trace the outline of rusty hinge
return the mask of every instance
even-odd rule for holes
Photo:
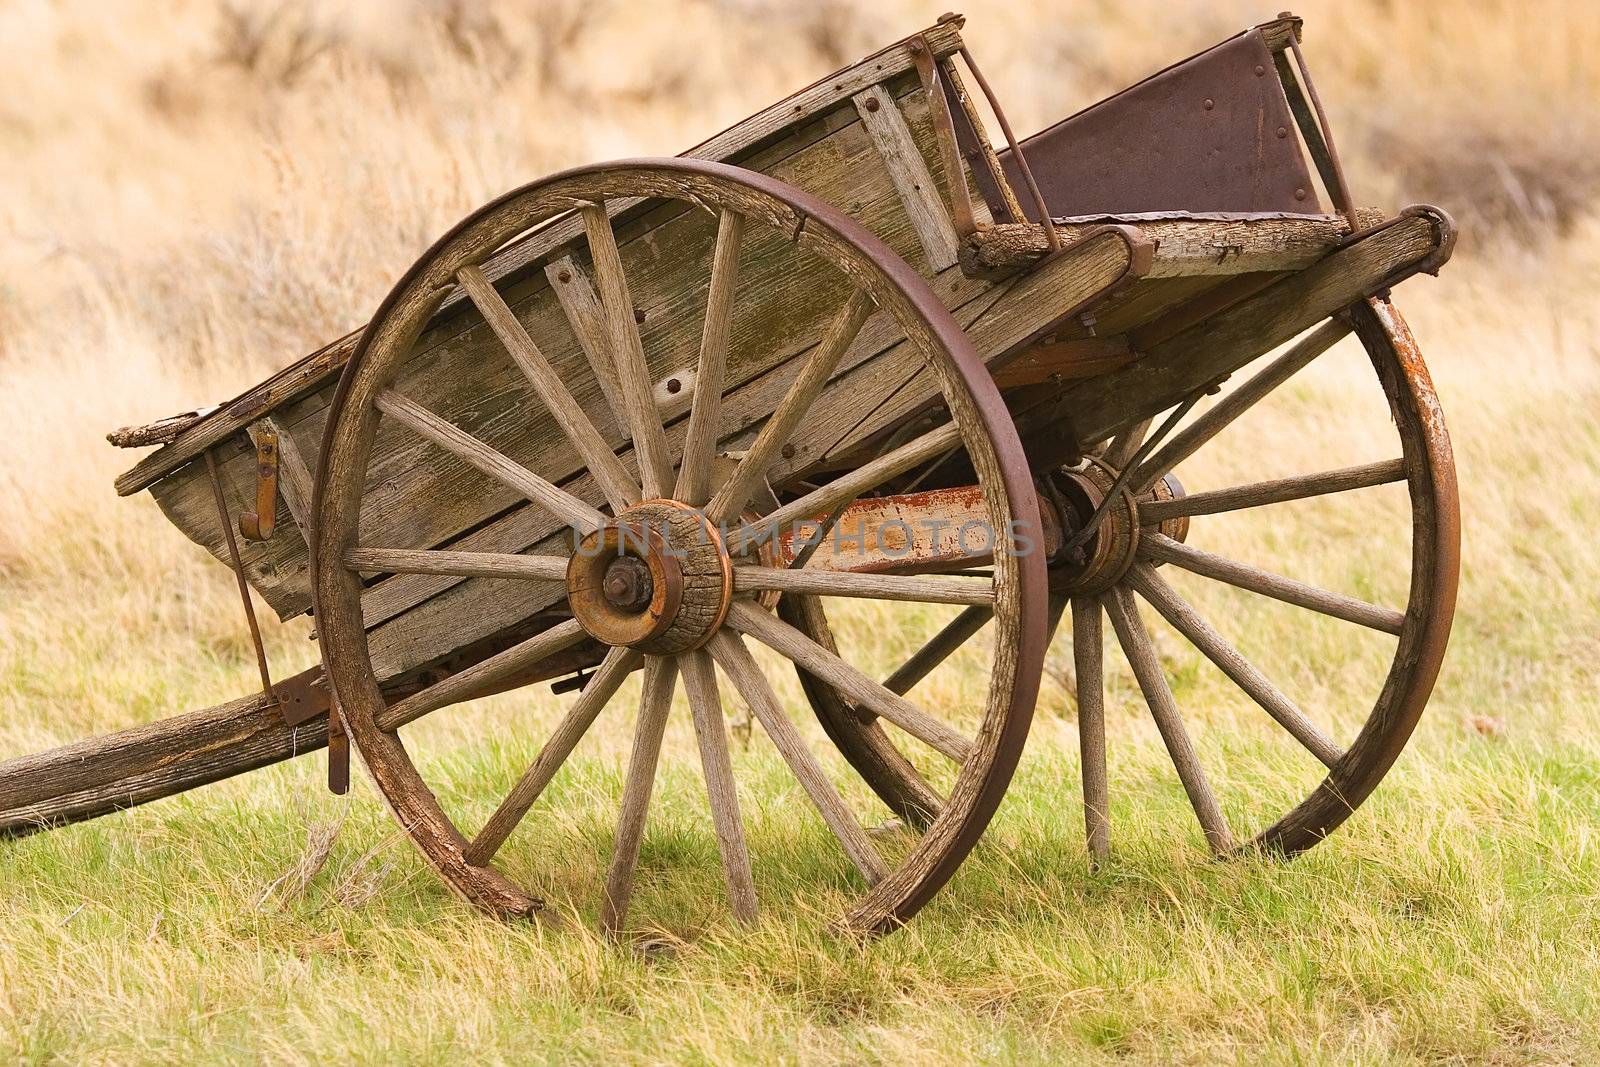
[[[265,430],[255,434],[256,452],[256,472],[255,511],[241,513],[238,522],[239,531],[249,541],[267,541],[273,536],[276,524],[276,507],[279,458],[278,437],[275,432]]]
[[[334,700],[322,667],[314,667],[273,686],[279,712],[286,726],[296,727],[324,715],[328,716],[328,786],[331,792],[343,796],[349,789],[349,746],[341,715],[334,708]]]

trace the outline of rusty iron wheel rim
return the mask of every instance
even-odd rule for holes
[[[369,774],[410,836],[451,888],[489,913],[510,917],[545,911],[545,904],[487,865],[468,862],[469,843],[427,789],[398,736],[376,723],[385,706],[372,672],[362,621],[359,575],[343,558],[355,537],[367,462],[379,415],[373,400],[397,372],[462,265],[479,262],[517,234],[595,198],[589,190],[604,178],[608,195],[685,201],[704,207],[737,203],[742,214],[790,221],[794,240],[802,237],[909,335],[921,337],[964,446],[988,466],[983,497],[995,522],[1037,529],[1040,522],[1027,464],[1008,412],[969,340],[920,275],[864,228],[828,205],[777,180],[721,164],[681,159],[641,159],[576,168],[524,186],[481,208],[440,239],[402,278],[377,311],[341,379],[327,425],[317,482],[315,576],[319,640],[330,681]],[[994,570],[994,597],[1012,655],[992,672],[982,723],[942,811],[907,854],[858,899],[841,922],[850,929],[873,932],[894,928],[919,910],[949,878],[978,840],[1010,782],[1031,720],[1044,654],[1046,585],[1041,556],[1004,554]]]
[[[1460,569],[1460,504],[1451,443],[1431,377],[1407,324],[1387,298],[1375,298],[1354,306],[1349,312],[1355,332],[1369,354],[1399,429],[1412,509],[1412,572],[1408,604],[1392,665],[1373,711],[1337,766],[1307,797],[1238,851],[1264,850],[1292,856],[1313,847],[1349,818],[1374,791],[1403,751],[1424,711],[1440,671],[1454,617]]]

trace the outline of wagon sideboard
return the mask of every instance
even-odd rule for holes
[[[950,19],[815,84],[690,151],[780,178],[850,213],[926,277],[991,367],[1037,463],[1059,462],[1135,420],[1154,414],[1372,291],[1375,283],[1428,263],[1448,240],[1437,217],[1418,213],[1349,240],[1347,220],[1320,212],[1314,195],[1294,213],[1070,219],[1059,228],[1066,250],[1051,255],[1043,228],[1026,221],[1028,193],[1014,184],[1015,161],[993,153],[959,73],[960,19]],[[247,581],[282,618],[311,607],[306,522],[317,455],[337,376],[358,335],[351,335],[306,358],[220,410],[191,423],[117,482],[124,495],[149,488],[170,520],[226,564],[230,557],[203,453],[211,451],[232,516],[256,506],[256,458],[250,435],[268,428],[282,436],[282,498],[295,519],[267,541],[238,541]],[[501,452],[598,507],[600,488],[476,309],[457,293],[432,321],[394,387]],[[560,553],[569,534],[557,519],[402,427],[385,424],[375,444],[362,520],[362,543],[501,552]],[[609,202],[669,443],[677,450],[685,433],[717,225],[714,216],[679,205]],[[766,313],[733,318],[719,436],[725,452],[745,447],[774,408],[846,295],[845,280],[814,269],[815,284],[794,285],[806,257],[786,233],[751,232],[741,258],[740,293]],[[381,679],[406,675],[484,639],[542,627],[566,595],[563,583],[407,574],[374,583],[363,600],[375,671]],[[566,218],[531,234],[490,265],[504,299],[615,448],[627,441],[616,398],[590,368],[607,358],[586,243],[577,221]],[[775,487],[854,463],[885,432],[922,417],[939,392],[923,358],[880,313],[869,320],[768,479]],[[1238,39],[1267,58],[1282,53],[1299,22],[1289,19],[1259,27]],[[954,115],[963,151],[955,186],[941,116]],[[1289,122],[1293,103],[1279,87],[1256,104]],[[917,63],[925,55],[939,62],[945,93],[930,92]],[[1059,204],[1071,204],[1071,188],[1051,193],[1052,215]]]

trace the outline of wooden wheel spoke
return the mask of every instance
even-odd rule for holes
[[[674,497],[693,506],[703,505],[710,491],[710,475],[716,452],[733,305],[743,227],[743,217],[725,209],[720,216],[709,287],[691,410]]]
[[[597,528],[605,521],[600,512],[451,423],[413,401],[392,390],[383,390],[375,402],[380,411],[402,423],[424,438],[462,459],[484,473],[542,506],[575,528],[587,532]]]
[[[618,647],[611,649],[538,755],[464,852],[466,862],[481,867],[491,859],[520,822],[628,675],[639,665],[643,655],[629,648]]]
[[[1232,835],[1193,746],[1131,593],[1120,585],[1112,590],[1102,601],[1167,749],[1209,845],[1219,855],[1233,848]]]
[[[735,592],[775,590],[798,594],[966,605],[992,605],[995,598],[993,582],[989,578],[941,575],[898,575],[737,565],[732,572]]]
[[[1332,770],[1344,755],[1337,745],[1205,620],[1149,564],[1137,564],[1130,571],[1126,580],[1131,587],[1154,606],[1163,617],[1321,762]]]
[[[565,580],[568,560],[564,557],[469,551],[354,548],[346,551],[344,561],[346,566],[358,572],[392,574],[423,574],[465,577],[481,577],[552,581]]]
[[[880,855],[829,780],[797,729],[784,712],[769,682],[742,639],[733,633],[721,630],[708,645],[710,653],[749,705],[753,715],[758,720],[844,850],[869,884],[876,884],[887,872]]]
[[[1079,597],[1071,601],[1073,624],[1072,632],[1086,840],[1091,857],[1097,860],[1109,855],[1110,828],[1104,704],[1102,610],[1097,600]]]
[[[745,601],[738,601],[731,606],[728,617],[729,624],[769,646],[848,699],[899,727],[956,762],[965,762],[974,749],[972,743],[953,729],[861,672],[796,629]]]
[[[435,710],[472,699],[492,691],[548,658],[586,639],[588,635],[575,619],[567,619],[514,646],[434,684],[385,708],[374,720],[381,729],[393,730]]]
[[[1399,458],[1313,474],[1266,481],[1139,504],[1141,522],[1153,524],[1172,518],[1222,513],[1349,491],[1400,481],[1407,478],[1403,461]]]
[[[1129,482],[1129,490],[1138,496],[1178,464],[1192,455],[1246,411],[1351,332],[1351,327],[1342,317],[1328,320],[1219,402],[1189,426],[1175,434],[1158,450],[1141,464]]]
[[[1146,418],[1130,426],[1113,438],[1103,457],[1106,464],[1119,471],[1132,460],[1145,440],[1154,418]]]
[[[961,612],[883,682],[884,687],[894,693],[904,695],[994,618],[994,609],[989,606],[971,606]]]
[[[757,913],[757,903],[748,850],[740,813],[723,712],[711,659],[705,651],[695,650],[679,658],[686,691],[690,702],[709,803],[723,864],[732,912],[740,921],[753,921]]]
[[[863,290],[855,290],[804,363],[791,386],[727,481],[716,492],[706,510],[711,521],[718,522],[739,511],[750,497],[802,419],[811,408],[873,309],[870,297]]]
[[[772,538],[786,525],[828,514],[838,506],[959,444],[961,439],[958,427],[950,423],[929,432],[776,509],[759,519],[741,526],[729,536],[729,551],[736,555],[744,552],[754,543]]]
[[[1403,613],[1269,572],[1184,544],[1152,530],[1144,530],[1139,541],[1141,556],[1149,560],[1171,564],[1205,577],[1326,615],[1395,635],[1400,635],[1405,619]]]
[[[665,434],[656,406],[642,339],[635,320],[632,300],[610,219],[603,203],[589,203],[580,208],[598,284],[602,305],[609,323],[613,365],[621,386],[645,498],[660,498],[671,485],[671,464]]]
[[[539,348],[478,266],[466,266],[456,273],[457,280],[551,413],[598,483],[615,514],[639,498],[639,487]]]
[[[613,936],[621,929],[626,916],[662,743],[678,671],[676,660],[649,656],[646,660],[634,741],[629,761],[602,906],[601,928]]]
[[[625,433],[627,425],[626,409],[611,357],[608,323],[603,310],[586,273],[570,254],[554,260],[545,267],[545,273],[574,337],[588,360],[599,388],[606,401],[613,426]]]

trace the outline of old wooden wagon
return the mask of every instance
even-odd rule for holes
[[[1424,364],[1389,294],[1398,282],[1447,260],[1455,231],[1441,210],[1357,211],[1299,49],[1300,20],[1287,15],[1238,35],[1018,143],[950,17],[784,99],[676,159],[638,159],[581,167],[527,184],[472,213],[407,271],[368,324],[222,406],[120,434],[119,444],[161,444],[116,482],[123,496],[149,490],[174,524],[237,573],[252,634],[249,588],[283,618],[314,612],[322,666],[275,682],[256,637],[263,691],[216,707],[0,765],[0,828],[14,835],[127,807],[328,745],[331,787],[345,789],[348,737],[412,840],[452,888],[495,915],[528,915],[547,904],[498,869],[495,857],[598,715],[630,713],[612,698],[641,670],[631,756],[593,881],[602,926],[623,929],[669,710],[679,681],[687,697],[732,913],[748,919],[758,905],[717,671],[761,725],[859,876],[845,921],[871,931],[906,920],[940,888],[978,840],[1009,783],[1028,733],[1050,637],[1070,607],[1086,840],[1094,857],[1110,848],[1101,629],[1108,616],[1210,849],[1226,855],[1252,845],[1293,853],[1317,843],[1369,795],[1405,745],[1434,683],[1450,628],[1457,577],[1457,497],[1448,438]],[[1187,494],[1178,476],[1223,430],[1349,334],[1366,351],[1367,386],[1391,414],[1389,459]],[[1350,552],[1409,537],[1407,602],[1384,606],[1265,570],[1194,544],[1214,517],[1387,484],[1405,500],[1392,529],[1364,524],[1344,537]],[[1168,582],[1175,568],[1386,636],[1373,693],[1331,679],[1320,694],[1360,724],[1345,743],[1301,709]],[[407,724],[454,703],[549,680],[577,694],[532,764],[486,820],[458,826],[430,789],[402,740]],[[1216,781],[1254,776],[1251,747],[1232,768],[1202,767],[1137,602],[1142,599],[1282,728],[1289,755],[1316,773],[1248,836],[1230,826]],[[881,601],[880,630],[948,608],[897,670],[872,674],[829,628],[842,597]],[[813,712],[843,759],[821,758],[780,702],[752,643],[794,663]],[[918,699],[955,652],[966,663],[943,699]],[[868,833],[870,795],[904,828]]]

